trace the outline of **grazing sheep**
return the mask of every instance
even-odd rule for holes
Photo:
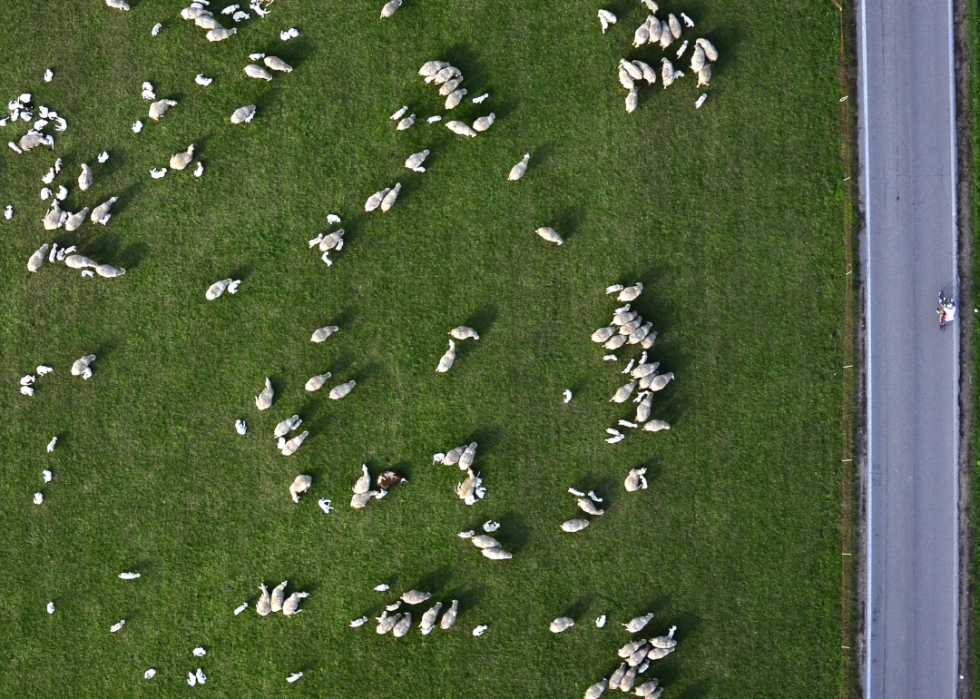
[[[661,659],[666,656],[673,652],[674,648],[662,648],[654,647],[648,652],[647,657],[650,660],[656,660]]]
[[[627,401],[635,388],[637,384],[637,381],[633,380],[618,389],[609,402],[622,403]]]
[[[643,321],[642,317],[637,317],[619,327],[619,334],[626,335],[628,336],[636,330],[640,328],[644,321]]]
[[[453,626],[456,620],[458,612],[458,600],[453,600],[449,609],[442,617],[440,624],[441,629],[447,630]]]
[[[704,49],[699,43],[697,43],[691,58],[690,69],[695,73],[699,73],[706,64],[707,63],[706,56]]]
[[[440,61],[433,60],[427,62],[419,69],[418,74],[423,77],[427,77],[435,75],[444,68],[450,67],[450,64]]]
[[[673,371],[666,374],[653,376],[652,380],[647,387],[654,392],[664,389],[674,377]]]
[[[638,105],[638,92],[636,88],[637,87],[633,87],[628,94],[625,101],[625,107],[627,112],[631,113],[635,111]]]
[[[100,264],[95,267],[95,272],[100,276],[106,278],[113,278],[124,275],[127,271],[124,269],[118,268],[108,264]]]
[[[477,118],[472,125],[473,130],[479,132],[483,132],[489,129],[496,119],[495,113],[490,113],[489,115]]]
[[[627,310],[622,310],[614,314],[612,321],[612,324],[618,326],[622,326],[640,317],[637,311],[629,310],[629,305],[626,306],[622,308]]]
[[[370,212],[376,210],[381,204],[386,195],[392,190],[390,188],[386,188],[371,195],[367,200],[364,207],[366,212]]]
[[[698,81],[697,87],[709,86],[711,76],[711,63],[706,63],[698,73],[697,71]]]
[[[410,630],[412,620],[412,616],[410,612],[406,612],[404,615],[392,629],[392,635],[397,638],[405,636]]]
[[[661,29],[659,42],[661,49],[666,49],[674,41],[674,37],[668,22],[660,22]]]
[[[264,58],[264,62],[267,67],[272,70],[288,73],[292,72],[293,68],[283,60],[275,56],[268,56]]]
[[[653,396],[651,392],[638,406],[636,414],[636,422],[641,423],[646,422],[649,418],[651,413]],[[643,429],[648,429],[645,425]]]
[[[292,616],[296,615],[302,611],[299,607],[301,600],[309,597],[309,593],[305,592],[294,592],[283,602],[282,609],[283,616]]]
[[[661,75],[662,81],[665,89],[671,85],[672,85],[675,80],[675,72],[672,64],[666,57],[661,59],[662,64]]]
[[[315,343],[322,343],[332,335],[339,330],[339,326],[325,326],[318,329],[312,334],[311,341]]]
[[[356,385],[356,381],[354,379],[333,388],[329,394],[329,398],[333,400],[338,400],[349,394]]]
[[[393,206],[397,199],[401,189],[401,183],[396,183],[395,187],[390,190],[384,197],[380,205],[381,212],[387,212]]]
[[[426,150],[410,155],[408,159],[405,162],[405,167],[419,173],[425,172],[425,168],[421,166],[430,152],[427,148]]]
[[[49,247],[49,244],[43,244],[40,248],[31,255],[28,261],[27,266],[29,272],[37,272],[42,266]]]
[[[672,12],[668,17],[667,21],[671,34],[674,39],[679,39],[682,33],[683,28],[680,22]]]
[[[626,673],[629,666],[624,662],[614,671],[609,680],[608,686],[610,690],[615,690],[620,688],[620,684]]]
[[[281,611],[283,602],[285,596],[284,594],[288,581],[284,581],[272,590],[270,602],[271,606],[270,608],[272,612],[277,612]]]
[[[79,188],[83,191],[88,190],[92,185],[94,181],[93,173],[88,165],[83,163],[81,166],[81,173],[78,178]]]
[[[644,77],[641,69],[633,63],[624,59],[620,59],[619,66],[621,71],[627,74],[631,80],[640,80]],[[632,81],[628,87],[624,85],[626,89],[631,89],[633,85]]]
[[[461,76],[443,83],[439,89],[439,96],[446,97],[458,89],[463,81],[463,77]]]
[[[566,532],[572,533],[580,531],[588,527],[590,523],[588,520],[578,519],[572,519],[561,523],[561,529]]]
[[[377,491],[369,490],[368,492],[353,495],[350,505],[353,509],[363,509],[371,499],[378,498],[382,495]]]
[[[477,137],[477,132],[473,130],[470,126],[460,121],[453,120],[446,123],[446,127],[455,134],[473,137]]]
[[[355,483],[353,487],[353,492],[356,494],[362,494],[368,492],[370,489],[371,481],[368,468],[366,465],[362,465],[362,474]]]
[[[227,29],[219,26],[207,32],[206,37],[209,42],[219,42],[229,38],[233,35],[237,33],[237,28]]]
[[[636,676],[638,671],[636,667],[631,667],[625,674],[620,682],[619,687],[620,691],[627,693],[633,688]]]
[[[295,453],[309,435],[309,431],[305,431],[286,442],[281,451],[283,456],[289,456]],[[297,480],[298,482],[300,478],[309,478],[306,476],[299,476]],[[294,501],[298,502],[298,499],[294,496]],[[296,485],[295,481],[293,485]]]
[[[588,514],[596,516],[600,516],[604,514],[604,511],[596,506],[591,499],[585,498],[579,498],[577,501],[579,508]]]
[[[446,66],[427,78],[426,83],[434,82],[435,84],[440,85],[450,80],[461,76],[459,69],[451,65],[446,65]]]
[[[656,72],[650,65],[642,61],[635,60],[631,63],[640,70],[644,81],[651,85],[656,82]]]
[[[648,699],[659,699],[660,695],[662,694],[663,688],[658,688],[659,681],[656,679],[652,679],[640,685],[634,689],[634,694],[641,697],[645,697]]]
[[[646,23],[642,24],[635,30],[633,44],[634,48],[639,48],[650,41],[650,32]]]
[[[561,246],[564,241],[554,229],[549,227],[540,227],[535,232],[543,239]]]
[[[603,343],[607,341],[618,333],[619,326],[613,325],[607,327],[601,328],[595,331],[591,336],[592,341],[598,343]]]
[[[414,113],[407,117],[400,120],[395,129],[401,131],[409,129],[414,123],[416,119],[416,115]]]
[[[305,385],[305,390],[309,392],[314,392],[320,389],[325,383],[327,379],[331,378],[331,372],[327,372],[324,374],[315,376],[310,378]]]
[[[642,293],[644,286],[641,281],[629,287],[623,288],[617,296],[617,300],[620,302],[632,302]]]
[[[62,211],[57,200],[55,200],[52,204],[51,208],[44,218],[43,223],[45,230],[55,230],[63,225],[62,216]]]
[[[672,637],[672,635],[667,636],[661,636],[650,639],[650,642],[654,648],[667,649],[674,649],[677,645],[677,640]]]
[[[69,216],[65,223],[65,231],[72,232],[78,229],[84,222],[88,216],[90,211],[87,206],[80,211],[69,215]]]
[[[273,79],[272,75],[262,67],[255,64],[248,64],[243,70],[248,77],[270,81]]]
[[[629,337],[621,335],[616,334],[603,344],[603,347],[610,350],[616,350],[623,346],[627,341]]]
[[[651,348],[654,344],[657,336],[657,332],[650,332],[640,343],[640,347],[645,350]]]
[[[629,90],[633,90],[635,85],[634,79],[626,69],[621,65],[618,70],[618,78],[623,88]]]
[[[604,678],[587,689],[585,693],[585,699],[599,699],[606,689],[608,685],[608,681]]]
[[[637,633],[643,629],[654,617],[654,613],[650,613],[632,619],[623,625],[629,633]],[[637,647],[634,652],[639,649]]]
[[[548,629],[553,633],[560,633],[575,625],[574,624],[574,620],[569,617],[559,617],[552,621]]]
[[[475,441],[466,446],[459,460],[458,465],[461,470],[466,470],[470,468],[474,462],[476,450],[478,445]]]
[[[454,91],[447,96],[444,106],[446,110],[450,110],[458,106],[467,92],[466,88],[462,88]]]
[[[641,468],[637,469],[631,469],[624,483],[625,487],[628,492],[634,492],[641,489],[647,489],[648,485],[646,477],[645,479],[646,468]]]
[[[216,282],[209,286],[209,287],[206,291],[206,299],[210,301],[216,299],[222,295],[228,287],[232,281],[231,279],[225,279]]]
[[[436,373],[445,373],[452,367],[455,359],[455,344],[453,340],[449,340],[449,348],[446,352],[440,359],[436,369]]]
[[[259,587],[261,594],[256,604],[256,612],[261,616],[267,616],[271,611],[271,600],[269,592],[264,583],[259,585]]]
[[[92,354],[81,357],[72,364],[70,371],[72,376],[81,376],[87,379],[86,375],[91,376],[90,364],[96,359],[96,355]]]
[[[155,121],[157,121],[165,115],[169,108],[177,105],[176,101],[169,99],[162,99],[152,103],[149,108],[149,118]]]
[[[659,20],[651,14],[645,21],[648,32],[648,44],[656,44],[660,42],[662,31],[662,26]]]
[[[643,429],[647,431],[656,432],[664,430],[670,430],[670,425],[666,421],[660,420],[651,420],[644,425]]]
[[[402,5],[402,0],[390,0],[382,7],[380,18],[391,18]]]
[[[110,210],[112,206],[118,199],[118,197],[111,197],[110,199],[95,207],[90,216],[90,220],[94,223],[105,225],[111,217]]]
[[[451,466],[457,464],[467,448],[467,445],[463,445],[450,450],[444,457],[442,461],[443,464]]]
[[[432,597],[431,593],[419,591],[413,589],[401,595],[400,599],[407,604],[412,605],[420,604]]]
[[[473,537],[470,539],[477,548],[483,549],[496,547],[500,547],[500,543],[495,539],[488,535],[482,534]]]
[[[199,28],[207,30],[211,30],[222,26],[213,16],[210,12],[205,12],[197,16],[194,20],[195,25]]]
[[[482,556],[492,560],[508,560],[513,558],[513,554],[504,550],[499,546],[497,547],[493,547],[481,549]]]
[[[712,43],[708,40],[704,38],[700,38],[696,40],[696,45],[702,48],[706,57],[709,61],[714,62],[718,60],[718,52]]]
[[[525,153],[522,160],[511,168],[508,177],[508,181],[515,181],[521,179],[525,173],[527,169],[529,161],[529,153]]]
[[[74,254],[67,256],[64,261],[67,266],[74,269],[81,269],[89,267],[94,268],[98,266],[96,262],[82,255]]]
[[[605,34],[609,26],[617,23],[617,16],[608,10],[600,9],[598,12],[598,16],[602,29],[602,33]]]
[[[255,398],[255,403],[258,410],[266,410],[272,406],[274,395],[274,390],[270,379],[267,377],[265,380],[265,388]]]
[[[387,634],[398,622],[402,616],[400,613],[389,617],[386,612],[382,612],[382,616],[377,618],[378,624],[376,628],[376,633],[380,635]]]
[[[249,123],[254,117],[256,111],[256,107],[253,103],[239,108],[234,111],[230,118],[231,124],[236,124]]]
[[[171,169],[178,170],[183,170],[193,161],[194,147],[192,143],[185,152],[181,152],[174,155],[170,158],[169,164]]]
[[[424,635],[428,635],[435,628],[438,615],[443,605],[441,602],[438,602],[422,615],[420,625],[421,633]]]
[[[472,328],[465,326],[460,326],[450,331],[449,334],[454,338],[458,340],[463,340],[470,339],[479,340],[479,334]]]

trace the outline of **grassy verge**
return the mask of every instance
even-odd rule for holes
[[[83,279],[59,266],[28,276],[25,259],[44,241],[40,177],[51,164],[51,152],[0,155],[0,205],[15,204],[16,218],[0,222],[0,382],[9,395],[0,428],[0,647],[5,650],[0,696],[172,697],[188,670],[203,664],[217,696],[572,697],[609,672],[626,635],[617,623],[650,609],[658,633],[677,623],[682,646],[655,669],[671,697],[804,697],[841,684],[841,438],[844,254],[841,238],[838,13],[830,3],[744,2],[664,6],[692,16],[722,52],[706,105],[696,112],[690,76],[669,90],[647,88],[636,113],[627,116],[614,68],[620,56],[658,59],[661,52],[630,49],[632,30],[645,17],[639,4],[613,3],[621,22],[603,37],[592,5],[578,0],[561,5],[456,0],[438,5],[408,1],[393,21],[378,22],[379,3],[274,3],[273,14],[215,46],[176,15],[182,3],[142,1],[126,15],[92,2],[10,0],[0,28],[6,98],[28,90],[71,122],[58,142],[72,211],[118,193],[121,203],[109,226],[57,234],[58,242],[130,270],[120,280]],[[588,339],[616,305],[601,293],[607,284],[640,280],[648,286],[636,306],[661,332],[652,357],[678,376],[654,406],[674,429],[608,446],[600,438],[626,411],[607,402],[623,378]],[[473,95],[490,91],[488,102],[459,108],[466,118],[494,110],[499,120],[487,134],[465,141],[424,122],[400,134],[386,117],[404,103],[426,117],[440,104],[414,72],[433,57],[458,64]],[[396,640],[346,625],[383,602],[371,587],[382,580],[463,600],[457,630]],[[451,494],[459,471],[430,465],[432,452],[477,440],[488,499],[469,509]],[[231,615],[259,584],[288,579],[312,594],[296,619]],[[345,504],[363,462],[403,470],[411,481],[362,512]],[[564,535],[557,524],[575,514],[566,487],[598,488],[607,497],[608,513],[578,536]],[[513,561],[487,562],[454,534],[496,518]],[[305,247],[332,210],[343,216],[348,241],[329,270]],[[293,412],[303,415],[312,437],[288,460],[273,450],[272,427]],[[147,173],[192,141],[208,170],[199,181],[182,172],[152,181]],[[147,112],[138,90],[144,79],[180,105],[136,137],[128,127]],[[484,337],[463,349],[449,375],[434,374],[449,328],[472,323]],[[252,51],[275,52],[296,68],[266,85],[240,72]],[[327,370],[359,387],[339,404],[302,390],[306,378]],[[400,180],[405,188],[391,213],[365,215],[361,207],[369,193]],[[113,155],[87,194],[72,186],[79,167],[105,148]],[[16,394],[17,379],[41,362],[56,366],[31,400]],[[245,279],[237,296],[207,303],[207,284],[232,274]],[[651,489],[628,495],[620,485],[629,467],[648,466]],[[69,362],[90,351],[100,356],[88,383],[68,376]],[[268,375],[278,389],[274,409],[258,414],[251,401]],[[298,506],[285,490],[299,472],[315,476],[314,488]],[[251,101],[260,107],[254,123],[236,129],[227,122],[232,110]],[[423,147],[433,151],[426,174],[409,173],[400,164]],[[549,620],[571,611],[581,623],[558,637],[547,632]],[[505,173],[528,150],[533,162],[524,181],[509,184]],[[554,225],[568,240],[558,249],[533,236],[541,225]],[[309,343],[310,332],[332,322],[343,330],[322,346]],[[114,577],[128,567],[145,572],[134,584]],[[278,31],[300,27],[301,38],[282,45]],[[315,504],[331,497],[338,511],[325,516]],[[291,688],[282,680],[298,668],[307,676]],[[246,438],[232,431],[238,416],[251,425]],[[209,89],[193,84],[197,72],[216,78]],[[196,644],[212,649],[203,662],[189,656]],[[602,612],[613,620],[604,630],[590,624]],[[480,622],[491,626],[482,639],[467,633]],[[35,508],[30,494],[43,488],[47,502]],[[118,635],[107,628],[123,616],[130,621]],[[43,449],[54,433],[61,439],[53,455]],[[42,488],[43,467],[56,475]]]

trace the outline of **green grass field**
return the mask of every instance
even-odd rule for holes
[[[25,91],[69,120],[54,151],[0,152],[0,206],[15,205],[14,219],[0,222],[0,381],[5,397],[0,432],[0,697],[219,697],[577,697],[617,666],[616,650],[631,638],[618,623],[653,610],[652,634],[678,624],[679,650],[651,668],[671,699],[835,696],[841,687],[840,482],[843,253],[837,75],[838,17],[831,3],[670,1],[659,13],[686,11],[721,52],[706,105],[696,112],[693,78],[642,89],[639,110],[626,114],[615,65],[621,56],[659,63],[661,50],[631,48],[632,32],[647,14],[638,2],[407,1],[393,20],[378,20],[381,0],[340,3],[281,0],[219,45],[179,17],[180,0],[137,0],[129,14],[108,9],[101,0],[5,0],[0,25],[3,100]],[[648,286],[635,306],[661,334],[650,356],[678,376],[653,406],[674,428],[607,446],[603,431],[636,407],[610,404],[628,352],[614,366],[588,338],[618,306],[603,288],[641,280]],[[463,603],[455,629],[397,639],[346,625],[414,586]],[[468,119],[493,111],[498,122],[474,140],[421,120],[442,111],[440,99],[415,73],[430,58],[460,66],[471,96],[489,91],[488,101],[452,112]],[[71,211],[120,195],[110,225],[45,233],[39,179],[62,156]],[[129,271],[119,279],[84,279],[61,264],[26,272],[30,252],[52,240]],[[456,498],[457,468],[431,465],[431,455],[473,439],[489,495],[471,508]],[[235,606],[284,579],[312,593],[299,617],[232,615]],[[361,512],[346,506],[361,464],[401,469],[411,480]],[[557,525],[577,512],[567,487],[599,490],[608,512],[580,534],[563,534]],[[455,534],[493,518],[513,561],[489,562]],[[347,243],[329,269],[307,247],[332,211],[343,216]],[[148,172],[193,141],[208,171],[198,181],[186,171],[152,181]],[[146,79],[179,106],[135,136],[129,126],[148,110],[139,86]],[[294,457],[274,450],[273,426],[295,412],[312,434]],[[241,72],[253,51],[276,53],[296,68],[268,84]],[[480,343],[464,343],[449,374],[433,373],[451,328],[465,323],[482,332]],[[340,403],[303,390],[305,379],[328,370],[359,385]],[[363,213],[367,195],[400,180],[403,194],[390,213]],[[18,394],[18,378],[43,362],[55,367],[29,399]],[[206,302],[207,285],[231,274],[244,280],[237,295]],[[649,467],[650,489],[626,494],[622,479],[639,464]],[[396,132],[388,116],[404,103],[420,116],[412,130]],[[277,391],[274,408],[259,414],[252,401],[269,375]],[[286,490],[300,472],[314,475],[314,486],[297,506]],[[403,159],[424,147],[433,151],[423,175],[403,169]],[[97,353],[91,381],[69,376],[73,359]],[[230,112],[249,102],[259,106],[252,124],[231,126]],[[94,165],[96,184],[83,194],[75,183],[82,161]],[[595,15],[601,5],[619,14],[619,23],[603,36]],[[342,330],[321,346],[309,342],[311,331],[331,323]],[[548,622],[570,612],[579,625],[554,637]],[[533,158],[522,182],[505,179],[525,151]],[[533,234],[551,224],[567,239],[557,248]],[[185,674],[201,665],[210,677],[205,687],[188,688]],[[283,45],[277,33],[291,25],[302,35]],[[144,574],[132,583],[115,577],[129,568]],[[215,78],[207,89],[194,84],[198,72]],[[250,424],[243,438],[232,427],[239,416]],[[337,508],[327,516],[316,505],[322,496]],[[380,581],[393,584],[388,596],[371,591]]]

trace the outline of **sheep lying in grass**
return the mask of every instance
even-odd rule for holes
[[[256,604],[256,612],[261,616],[267,616],[271,611],[271,599],[270,594],[265,584],[263,583],[258,586],[261,592],[260,597]]]
[[[111,217],[110,210],[112,206],[119,198],[115,196],[97,206],[93,209],[89,219],[94,223],[97,223],[102,225],[106,225]]]
[[[49,244],[43,244],[40,248],[31,255],[28,261],[27,266],[29,272],[37,272],[42,266],[49,247]]]
[[[590,523],[588,520],[578,519],[572,519],[566,521],[561,524],[561,529],[566,532],[573,533],[580,531],[588,527]]]
[[[282,610],[282,606],[285,596],[285,590],[288,584],[288,581],[283,581],[272,590],[270,597],[270,612],[279,612]]]
[[[86,380],[92,376],[92,371],[90,364],[96,359],[96,355],[92,354],[81,357],[72,364],[70,371],[72,376],[80,376]]]
[[[392,629],[392,635],[397,638],[407,635],[411,627],[412,620],[412,616],[410,612],[406,612],[402,617],[395,625]]]
[[[186,151],[175,154],[170,159],[169,164],[171,169],[178,170],[183,170],[193,161],[194,147],[192,143]]]
[[[382,7],[380,18],[389,18],[393,16],[402,5],[402,0],[390,0]]]
[[[598,12],[598,16],[602,29],[602,33],[605,34],[609,26],[617,23],[617,16],[608,10],[600,9]]]
[[[471,137],[476,137],[477,133],[468,125],[463,122],[455,120],[453,120],[446,123],[446,126],[449,130],[458,135],[463,135]]]
[[[255,398],[255,403],[258,410],[266,410],[272,406],[274,395],[274,390],[270,379],[267,377],[265,380],[265,387]]]
[[[427,149],[420,152],[412,154],[405,162],[405,167],[416,172],[421,173],[425,172],[425,168],[421,166],[431,151]]]
[[[560,633],[574,626],[574,620],[569,617],[559,617],[552,621],[548,629],[553,633]]]
[[[300,495],[308,490],[312,484],[312,477],[308,475],[298,475],[289,488],[290,495],[293,502],[298,503],[300,502]],[[309,433],[303,432],[304,435]]]
[[[289,456],[295,453],[309,435],[309,431],[305,431],[295,437],[285,442],[281,451],[283,456]]]
[[[541,227],[536,230],[536,233],[544,240],[560,245],[564,242],[560,235],[552,228],[548,227]]]
[[[485,495],[486,491],[482,486],[482,479],[478,474],[474,474],[473,469],[467,469],[467,478],[463,481],[457,484],[455,491],[459,498],[464,500],[465,504],[470,505],[475,504],[478,499],[482,499]]]
[[[157,121],[163,117],[171,107],[178,105],[176,101],[169,99],[162,99],[152,103],[149,108],[149,118],[155,121]]]
[[[94,181],[92,170],[88,165],[83,163],[81,166],[81,173],[78,179],[79,188],[83,191],[88,190],[92,185]]]
[[[640,468],[638,469],[631,469],[624,483],[625,487],[628,492],[634,492],[641,489],[647,489],[648,485],[647,480],[645,477],[647,470],[646,468]]]
[[[249,123],[254,117],[256,111],[256,107],[253,103],[239,108],[234,111],[230,118],[231,124],[236,124]]]

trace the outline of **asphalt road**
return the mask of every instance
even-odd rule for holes
[[[936,310],[939,289],[954,297],[957,291],[956,188],[952,9],[950,0],[861,0],[858,8],[860,177],[866,220],[861,242],[861,257],[866,291],[868,456],[867,491],[867,592],[865,697],[877,699],[953,699],[958,685],[958,377],[959,339],[955,327],[940,334]]]

